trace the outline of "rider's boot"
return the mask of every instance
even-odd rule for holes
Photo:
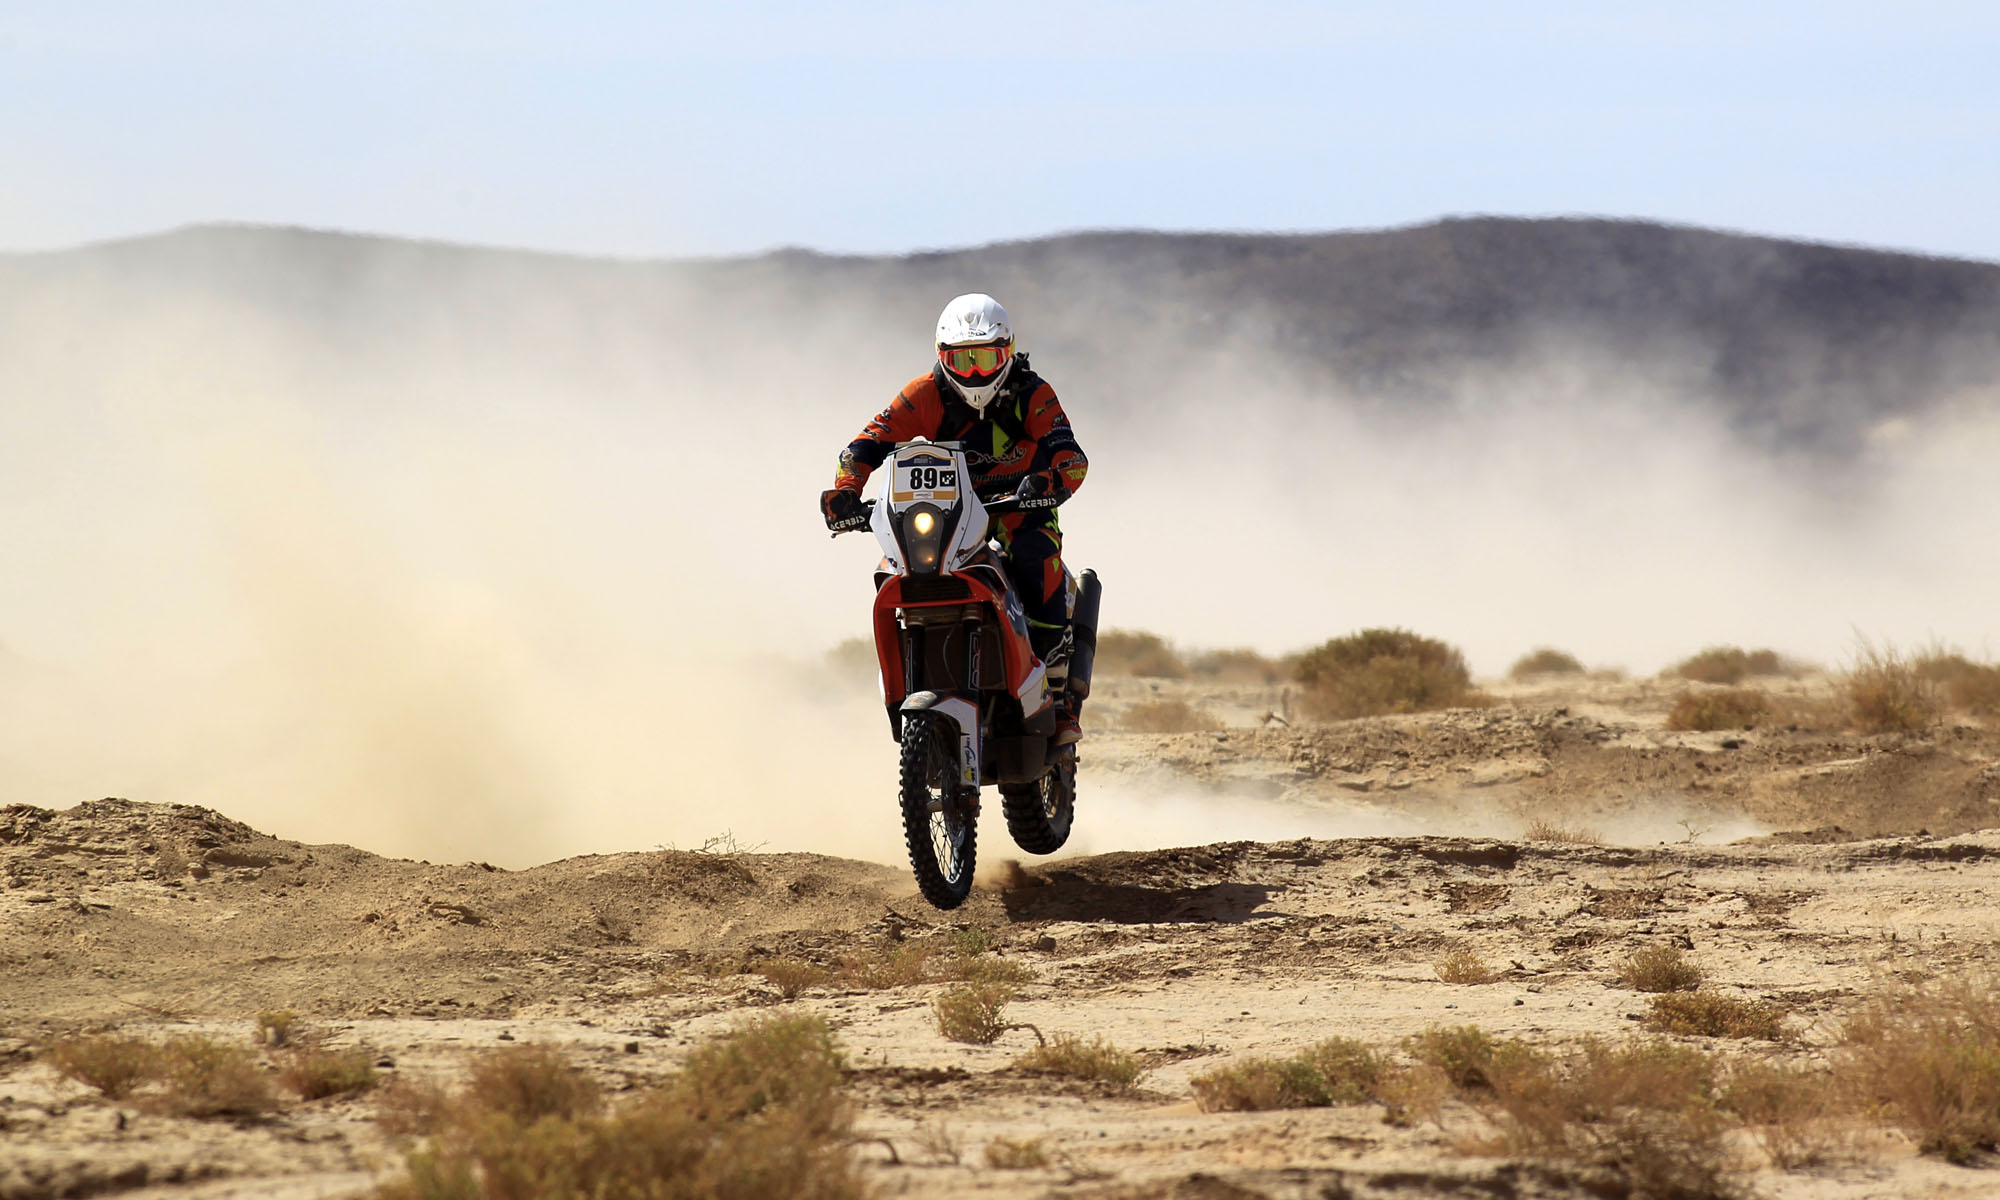
[[[1068,691],[1068,673],[1072,644],[1070,627],[1031,626],[1030,639],[1037,656],[1043,663],[1048,687],[1054,696],[1056,726],[1053,738],[1056,745],[1069,745],[1080,741],[1079,703]]]

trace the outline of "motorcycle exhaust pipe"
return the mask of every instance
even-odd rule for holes
[[[1101,585],[1094,570],[1085,570],[1080,577],[1080,587],[1072,615],[1072,647],[1067,687],[1068,691],[1080,700],[1089,698],[1097,639]]]

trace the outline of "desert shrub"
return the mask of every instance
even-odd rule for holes
[[[1945,705],[1954,710],[1985,716],[2000,714],[2000,666],[1974,662],[1957,652],[1938,647],[1919,654],[1912,664],[1917,676],[1933,685]]]
[[[1435,964],[1434,969],[1439,980],[1449,984],[1477,985],[1491,982],[1497,976],[1479,956],[1470,951],[1460,950],[1446,955]]]
[[[1040,1168],[1049,1165],[1050,1159],[1042,1138],[1020,1139],[996,1137],[986,1145],[984,1154],[987,1165],[995,1169],[1019,1170]]]
[[[1137,703],[1129,708],[1119,717],[1119,727],[1125,731],[1151,733],[1177,733],[1207,731],[1221,728],[1221,722],[1206,710],[1192,705],[1178,697]]]
[[[1862,733],[1915,732],[1928,726],[1936,720],[1940,706],[1937,686],[1917,670],[1913,662],[1891,647],[1878,648],[1863,641],[1854,662],[1841,680],[1853,728]]]
[[[268,1010],[259,1012],[255,1017],[259,1042],[275,1047],[285,1046],[291,1041],[298,1021],[297,1015],[289,1010]]]
[[[1651,993],[1692,991],[1699,987],[1704,977],[1701,969],[1686,960],[1678,947],[1667,945],[1652,945],[1636,951],[1621,964],[1618,977],[1620,983],[1635,990]]]
[[[793,957],[777,957],[757,961],[751,965],[751,972],[761,976],[778,989],[782,999],[793,1000],[806,989],[826,983],[833,974],[821,966]]]
[[[1106,629],[1098,634],[1094,669],[1108,675],[1132,676],[1177,679],[1186,677],[1188,671],[1186,663],[1167,641],[1152,633]]]
[[[1545,647],[1536,649],[1518,659],[1509,670],[1509,677],[1518,680],[1550,675],[1582,674],[1584,670],[1582,663],[1573,656],[1563,651]]]
[[[991,1044],[1010,1027],[1002,1018],[1004,1007],[1013,997],[1013,987],[1003,983],[981,983],[975,982],[948,989],[933,1001],[933,1013],[940,1032],[950,1040],[972,1044]]]
[[[941,1122],[934,1124],[920,1121],[911,1136],[917,1146],[934,1163],[956,1165],[962,1161],[963,1145],[957,1134],[947,1125]]]
[[[1932,985],[1911,986],[1869,1001],[1844,1025],[1837,1067],[1851,1087],[1886,1107],[1922,1150],[1960,1163],[2000,1148],[2000,977],[1974,976]]]
[[[179,1116],[254,1116],[273,1111],[279,1106],[269,1078],[249,1048],[203,1036],[173,1038],[160,1049],[159,1076],[163,1089],[157,1105],[164,1111]]]
[[[1295,668],[1296,677],[1304,686],[1303,706],[1314,715],[1328,719],[1426,711],[1482,703],[1486,699],[1472,689],[1469,670],[1460,652],[1446,643],[1401,629],[1376,628],[1330,640],[1302,655]]]
[[[1761,690],[1746,688],[1731,688],[1718,690],[1680,692],[1666,719],[1666,729],[1681,731],[1711,731],[1753,728],[1769,716],[1771,709],[1769,697]]]
[[[1826,1160],[1840,1141],[1839,1131],[1832,1123],[1841,1112],[1842,1100],[1827,1071],[1752,1061],[1736,1064],[1718,1098],[1719,1105],[1744,1123],[1776,1165],[1788,1170]]]
[[[842,1092],[843,1064],[823,1019],[790,1015],[753,1023],[697,1048],[680,1071],[612,1112],[593,1105],[529,1119],[515,1109],[492,1107],[473,1086],[454,1099],[428,1142],[410,1151],[407,1177],[382,1188],[376,1195],[394,1200],[532,1196],[554,1200],[645,1195],[656,1200],[848,1200],[868,1195],[851,1148],[852,1108]]]
[[[157,1076],[160,1067],[158,1047],[140,1039],[107,1035],[64,1038],[48,1044],[43,1055],[47,1062],[63,1076],[93,1088],[107,1098],[120,1099]]]
[[[308,1101],[365,1090],[376,1085],[378,1078],[370,1054],[364,1049],[329,1050],[316,1042],[308,1042],[295,1047],[285,1054],[279,1069],[279,1081],[303,1099]]]
[[[1197,652],[1187,660],[1188,673],[1196,677],[1227,683],[1271,685],[1281,682],[1289,673],[1285,664],[1247,648],[1230,648]]]
[[[1100,1035],[1087,1041],[1073,1034],[1057,1033],[1048,1041],[1016,1059],[1014,1065],[1019,1069],[1070,1078],[1103,1082],[1120,1091],[1130,1091],[1145,1072],[1135,1056],[1113,1046]]]
[[[1512,1039],[1495,1039],[1475,1025],[1448,1027],[1434,1025],[1405,1039],[1404,1048],[1418,1063],[1438,1070],[1454,1089],[1463,1092],[1479,1092],[1491,1089],[1498,1078],[1532,1068],[1542,1057],[1525,1043]]]
[[[397,1137],[428,1135],[437,1131],[446,1119],[451,1106],[451,1095],[436,1080],[399,1075],[374,1094],[374,1120],[384,1132]]]
[[[891,948],[875,948],[842,957],[832,972],[835,981],[845,986],[870,989],[883,989],[910,985],[927,981],[932,975],[933,947],[919,943],[907,943]]]
[[[492,1051],[475,1060],[469,1071],[469,1088],[482,1107],[526,1124],[544,1117],[573,1118],[596,1111],[602,1104],[601,1088],[584,1072],[572,1065],[560,1051],[550,1046],[522,1045]]]
[[[1601,845],[1603,838],[1595,832],[1580,826],[1567,826],[1544,819],[1537,819],[1530,822],[1524,832],[1524,840],[1586,845]]]
[[[1731,1197],[1739,1192],[1731,1176],[1726,1138],[1732,1122],[1715,1101],[1719,1071],[1717,1060],[1704,1052],[1662,1041],[1636,1041],[1618,1046],[1591,1039],[1559,1055],[1541,1057],[1510,1071],[1495,1074],[1491,1091],[1477,1100],[1498,1131],[1489,1150],[1565,1164],[1596,1178],[1597,1186],[1623,1194],[1686,1198]]]
[[[1677,991],[1656,995],[1642,1024],[1655,1032],[1696,1036],[1782,1040],[1785,1036],[1784,1028],[1785,1010],[1768,1002],[1737,999],[1706,991]]]
[[[1190,1081],[1199,1106],[1205,1111],[1255,1111],[1363,1103],[1375,1098],[1389,1070],[1381,1055],[1357,1040],[1336,1037],[1319,1042],[1288,1058],[1255,1057],[1203,1074]]]
[[[1788,673],[1787,663],[1774,651],[1767,649],[1746,651],[1740,647],[1723,645],[1710,647],[1684,660],[1670,669],[1669,674],[1697,682],[1726,685],[1734,685],[1751,676],[1774,676]]]

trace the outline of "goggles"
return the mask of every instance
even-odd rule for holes
[[[945,346],[939,348],[939,357],[948,372],[960,377],[992,375],[1011,359],[1013,348],[1009,344],[965,347]]]

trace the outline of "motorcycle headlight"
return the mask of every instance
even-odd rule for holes
[[[905,511],[903,520],[904,534],[903,540],[909,571],[917,575],[933,575],[939,570],[947,525],[940,512],[930,504],[918,504]]]

